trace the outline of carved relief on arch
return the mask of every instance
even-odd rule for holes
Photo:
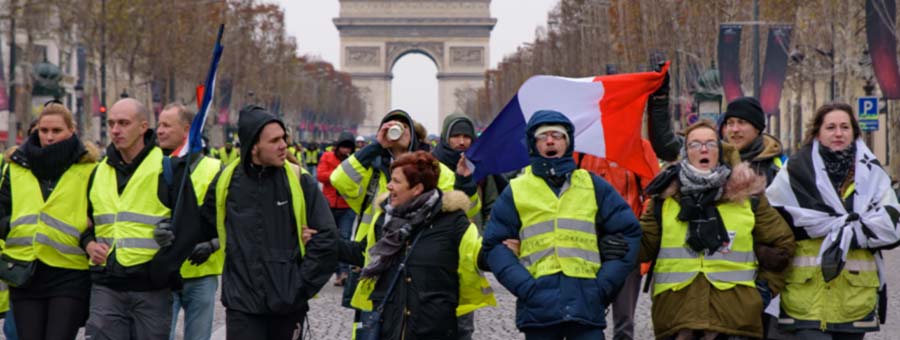
[[[450,64],[454,66],[484,66],[484,47],[450,47]]]
[[[353,46],[349,47],[346,47],[346,66],[379,66],[381,61],[380,58],[380,47],[360,47]]]
[[[408,52],[413,51],[421,51],[428,55],[436,64],[438,70],[442,69],[444,57],[444,42],[386,42],[386,49],[386,71],[389,72],[399,57]]]

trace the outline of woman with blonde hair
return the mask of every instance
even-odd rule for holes
[[[49,102],[42,110],[35,129],[23,144],[8,157],[0,190],[0,238],[6,240],[0,264],[0,277],[11,286],[10,292],[18,335],[23,339],[73,339],[86,320],[91,283],[86,255],[80,246],[80,235],[88,226],[87,183],[98,158],[96,149],[81,142],[75,132],[76,127],[72,113],[60,102]]]

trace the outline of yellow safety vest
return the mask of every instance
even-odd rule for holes
[[[232,146],[231,152],[228,152],[225,147],[221,147],[218,152],[219,158],[225,166],[229,165],[234,161],[240,158],[240,152],[238,148]]]
[[[317,149],[314,149],[310,150],[306,150],[305,153],[306,157],[305,158],[306,164],[317,164],[318,162],[318,151]]]
[[[198,163],[196,167],[191,174],[191,180],[197,199],[198,205],[202,205],[204,198],[209,187],[222,166],[222,162],[218,160],[207,157],[203,157]],[[194,265],[185,260],[180,271],[182,277],[186,279],[197,278],[213,275],[219,275],[222,273],[224,261],[224,253],[221,248],[211,254],[207,261],[199,265]]]
[[[598,207],[592,179],[587,170],[579,169],[572,173],[569,187],[565,189],[559,197],[555,194],[543,179],[533,174],[528,166],[523,174],[510,182],[514,202],[522,225],[519,231],[519,237],[521,243],[519,261],[531,274],[534,278],[538,278],[562,272],[565,276],[577,278],[594,279],[601,266],[595,223]]]
[[[296,165],[286,161],[284,167],[291,192],[291,198],[294,217],[297,222],[297,235],[301,253],[301,257],[305,256],[305,246],[302,240],[302,234],[303,228],[307,223],[305,207],[305,199],[297,172]],[[228,189],[235,170],[241,164],[238,162],[233,162],[222,171],[216,186],[216,221],[220,245],[220,251],[224,252],[226,247],[226,231],[225,227],[226,209],[226,200],[228,193]]]
[[[878,300],[878,289],[880,285],[875,257],[869,249],[852,249],[847,254],[847,260],[844,267],[836,278],[826,284],[824,280],[818,256],[823,242],[823,238],[796,241],[795,257],[785,273],[786,285],[781,295],[781,307],[790,318],[809,321],[819,321],[821,330],[829,329],[830,324],[852,323],[854,327],[867,328],[877,327],[877,320],[870,322],[860,321],[874,311]],[[855,190],[855,185],[851,185],[842,196],[846,200]]]
[[[726,230],[731,238],[731,242],[727,250],[717,252],[713,255],[697,254],[685,246],[685,238],[688,233],[688,222],[677,219],[681,208],[676,200],[670,197],[663,201],[661,227],[663,232],[658,256],[654,266],[654,296],[670,290],[677,291],[689,286],[699,274],[703,274],[714,287],[720,290],[727,290],[739,285],[754,287],[757,270],[757,264],[753,246],[753,238],[752,234],[755,224],[755,216],[749,199],[740,203],[728,202],[720,203],[716,206]]]
[[[116,250],[116,260],[124,267],[136,266],[150,261],[160,248],[153,238],[153,231],[159,223],[171,217],[171,210],[158,200],[159,177],[163,171],[162,163],[163,155],[161,148],[154,147],[134,172],[121,195],[118,193],[116,170],[103,159],[94,174],[94,182],[88,195],[92,204],[95,235],[97,242],[109,245],[109,254]]]
[[[61,177],[45,202],[38,180],[30,170],[12,162],[9,169],[12,203],[12,212],[10,218],[10,231],[7,237],[4,253],[11,258],[21,261],[32,261],[39,260],[49,266],[75,270],[88,270],[85,252],[79,246],[81,234],[88,228],[87,209],[87,184],[96,163],[80,163],[71,165]]]
[[[0,281],[0,313],[4,313],[9,311],[9,287],[4,281]],[[3,240],[0,240],[0,248],[5,249],[5,245]],[[2,180],[0,180],[0,183],[2,183]]]

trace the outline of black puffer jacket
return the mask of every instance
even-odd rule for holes
[[[427,226],[414,226],[416,232],[409,236],[407,245],[399,256],[405,257],[407,249],[419,233],[423,233],[407,263],[406,273],[402,275],[384,309],[380,339],[457,339],[457,325],[456,310],[459,299],[459,282],[458,271],[459,245],[463,236],[469,225],[464,209],[468,206],[468,197],[460,191],[445,192],[440,205],[441,210]],[[362,267],[365,243],[344,241],[339,243],[339,256],[341,260]],[[394,266],[380,276],[370,297],[376,307],[383,301],[391,281],[396,274],[399,266]],[[384,214],[375,224],[376,236],[380,240]]]
[[[226,200],[225,223],[226,239],[224,271],[222,277],[222,302],[228,308],[251,314],[280,315],[295,313],[305,313],[308,309],[307,301],[318,292],[331,276],[337,264],[334,244],[336,239],[335,225],[326,200],[317,187],[316,181],[310,175],[301,175],[300,183],[306,208],[307,225],[319,232],[306,244],[306,255],[301,257],[292,203],[295,198],[291,195],[286,170],[282,167],[264,167],[253,163],[250,151],[263,127],[271,123],[284,124],[260,107],[241,111],[239,123],[239,135],[243,143],[241,163],[231,177]],[[215,191],[212,187],[205,198],[204,213],[207,220],[215,220]]]

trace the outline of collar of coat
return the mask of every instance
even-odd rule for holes
[[[471,205],[469,198],[461,190],[443,191],[441,212],[451,212],[459,210],[465,211],[469,209]],[[383,202],[388,198],[390,192],[379,195],[375,203],[375,207],[380,210]]]

